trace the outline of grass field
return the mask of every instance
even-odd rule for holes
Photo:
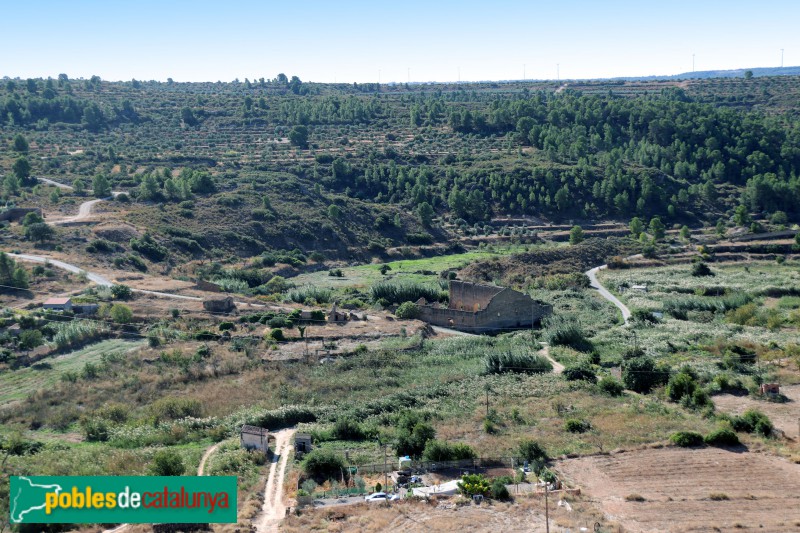
[[[41,361],[33,366],[0,374],[0,405],[16,400],[22,400],[30,393],[53,384],[59,380],[61,376],[67,372],[80,372],[86,363],[99,363],[105,355],[121,355],[131,351],[143,345],[145,341],[132,341],[116,339],[109,339],[83,348],[79,350]]]
[[[429,281],[436,278],[442,271],[451,270],[457,270],[473,262],[507,255],[545,246],[554,246],[553,244],[541,245],[526,245],[514,245],[493,247],[456,254],[417,259],[401,260],[384,263],[391,268],[384,277],[380,271],[383,264],[371,264],[342,268],[343,277],[330,276],[326,271],[304,274],[291,279],[298,287],[307,285],[326,288],[343,288],[347,287],[366,288],[375,283],[387,279],[400,279],[415,282]]]

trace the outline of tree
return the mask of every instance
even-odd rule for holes
[[[734,214],[734,221],[737,226],[745,226],[749,225],[752,220],[748,211],[748,208],[744,205],[740,205],[735,208]]]
[[[8,174],[5,178],[3,182],[3,186],[5,194],[9,196],[15,196],[19,194],[20,188],[20,184],[18,178],[13,174]]]
[[[111,196],[111,186],[109,180],[105,176],[101,174],[97,174],[93,179],[92,185],[93,187],[93,194],[98,198],[106,198]]]
[[[25,230],[25,235],[27,239],[34,241],[38,241],[41,243],[52,238],[56,234],[53,228],[47,224],[42,222],[37,222],[27,226]]]
[[[721,237],[722,237],[726,234],[727,230],[725,223],[722,219],[717,220],[716,229],[716,233]]]
[[[664,238],[666,231],[666,229],[663,223],[658,216],[651,218],[649,226],[649,231],[655,240],[660,240]]]
[[[468,497],[476,495],[488,495],[490,489],[490,485],[487,479],[481,474],[466,474],[462,476],[462,480],[457,484],[459,491],[464,495]]]
[[[581,227],[575,224],[571,230],[569,240],[570,245],[574,245],[578,244],[584,240],[584,235],[583,231]]]
[[[112,298],[120,300],[125,300],[129,299],[132,295],[132,291],[130,287],[126,285],[120,284],[116,284],[111,287]]]
[[[182,459],[178,453],[172,450],[160,450],[153,455],[153,462],[150,467],[152,474],[158,476],[180,476],[185,472],[186,468]]]
[[[752,79],[753,75],[753,71],[751,70],[746,70],[744,73],[744,77],[747,81],[748,80]]]
[[[12,168],[14,173],[20,182],[20,183],[24,184],[30,176],[31,170],[31,166],[27,158],[23,156],[17,159],[14,164]]]
[[[307,127],[303,125],[298,125],[291,129],[288,135],[289,140],[293,145],[298,147],[304,149],[308,147],[308,140],[309,132]]]
[[[644,230],[644,225],[642,221],[639,217],[634,217],[631,221],[629,226],[633,236],[638,239],[641,234]]]
[[[73,181],[73,190],[75,194],[79,196],[83,196],[85,193],[85,186],[86,188],[84,181],[79,178]]]
[[[417,208],[417,214],[421,224],[425,227],[430,227],[432,221],[435,214],[434,210],[428,202],[422,202]]]
[[[35,223],[41,223],[45,221],[40,214],[36,212],[29,212],[23,217],[22,224],[25,228]]]
[[[156,177],[151,174],[144,176],[139,188],[139,198],[142,200],[155,200],[161,196],[161,191]]]
[[[43,337],[41,331],[37,329],[31,329],[29,330],[25,330],[21,333],[20,338],[19,344],[21,348],[26,350],[30,350],[39,346],[43,344]]]
[[[194,126],[198,124],[198,121],[193,112],[188,106],[181,109],[181,120],[188,126]]]
[[[691,235],[690,231],[687,225],[683,225],[680,230],[680,237],[685,240],[689,240]]]
[[[648,357],[643,356],[629,359],[625,362],[623,367],[622,378],[626,388],[639,393],[646,393],[656,386],[666,383],[669,376],[668,370],[658,367],[653,359]]]
[[[115,304],[111,307],[109,315],[115,323],[122,324],[127,324],[131,322],[133,315],[132,310],[127,306],[123,304]]]
[[[29,149],[29,145],[25,137],[21,134],[17,134],[14,138],[13,143],[13,147],[16,152],[27,153]]]
[[[396,316],[401,319],[414,319],[418,318],[420,314],[420,310],[418,305],[413,302],[408,301],[401,304],[397,309],[395,313]]]

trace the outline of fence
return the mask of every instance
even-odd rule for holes
[[[457,469],[465,470],[483,468],[513,468],[520,467],[526,463],[524,459],[516,457],[481,457],[477,458],[452,461],[412,461],[408,467],[413,471],[433,472],[438,470]],[[357,466],[359,473],[377,473],[392,472],[398,470],[399,466],[396,459],[384,466],[384,463],[377,464],[361,465]]]

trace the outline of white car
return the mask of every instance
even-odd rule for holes
[[[377,492],[372,494],[365,497],[365,501],[370,502],[378,502],[393,501],[399,499],[399,496],[395,494],[391,495],[384,492]]]

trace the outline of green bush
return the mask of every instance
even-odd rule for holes
[[[490,494],[493,499],[502,500],[509,500],[510,496],[509,492],[506,486],[505,480],[501,479],[494,479],[491,484],[490,490]]]
[[[702,435],[696,432],[688,431],[680,431],[672,434],[670,437],[670,441],[675,445],[681,447],[693,447],[700,446],[704,441]]]
[[[580,381],[580,380],[592,382],[592,383],[596,381],[596,374],[591,365],[585,362],[582,362],[577,364],[565,367],[563,374],[566,379],[570,381]]]
[[[425,460],[438,462],[447,461],[453,461],[477,458],[477,454],[469,445],[461,443],[450,444],[443,441],[433,440],[429,440],[426,445],[422,455]]]
[[[604,376],[598,383],[598,388],[603,392],[611,396],[621,396],[624,391],[624,385],[618,380],[610,376]]]
[[[591,429],[591,424],[587,421],[576,419],[568,419],[565,424],[566,431],[573,433],[583,433]]]
[[[735,432],[727,428],[721,428],[709,433],[704,439],[705,443],[712,446],[719,446],[723,447],[730,446],[737,446],[741,444],[739,439]]]
[[[273,340],[279,342],[285,341],[285,337],[282,329],[278,328],[275,328],[270,331],[269,337]]]
[[[626,388],[640,393],[647,393],[654,387],[665,384],[669,377],[669,370],[663,367],[657,366],[654,360],[645,356],[632,358],[624,362],[622,376]]]
[[[555,316],[546,320],[545,327],[548,329],[546,335],[551,346],[567,346],[582,352],[591,352],[593,348],[592,344],[588,339],[581,326],[577,321],[566,319],[560,316]]]
[[[457,485],[462,495],[469,497],[476,495],[488,495],[490,491],[490,485],[488,480],[481,474],[465,474]]]
[[[769,436],[773,429],[773,424],[767,416],[758,410],[751,409],[746,411],[740,416],[734,417],[732,423],[734,430],[743,432],[754,433],[763,436]]]
[[[418,305],[413,302],[407,301],[400,305],[397,309],[395,313],[396,316],[401,319],[415,319],[419,318],[420,314],[420,309]]]
[[[355,441],[365,439],[366,434],[360,424],[350,417],[342,417],[336,421],[331,431],[331,435],[334,439],[341,440],[350,440]]]
[[[382,281],[373,285],[371,289],[371,294],[373,301],[384,300],[392,304],[400,304],[404,302],[415,302],[422,298],[429,302],[445,301],[446,297],[438,286],[408,282]]]
[[[669,379],[666,391],[670,399],[675,402],[679,402],[683,397],[687,396],[691,397],[697,389],[696,377],[691,370],[683,369],[678,373],[673,375]]]
[[[156,476],[180,476],[185,472],[186,468],[180,455],[174,451],[170,450],[160,450],[154,454],[152,463],[150,469],[151,473]]]
[[[484,373],[489,374],[498,374],[506,372],[519,373],[545,373],[552,371],[552,364],[544,357],[534,354],[526,354],[510,352],[493,352],[484,357]]]
[[[341,472],[345,465],[343,459],[332,451],[322,448],[316,448],[306,455],[302,463],[302,468],[307,475],[318,480],[337,479],[341,476]]]
[[[189,417],[198,418],[202,416],[203,412],[202,404],[199,400],[176,397],[164,397],[154,402],[150,407],[150,411],[155,418],[161,420],[176,420]]]

